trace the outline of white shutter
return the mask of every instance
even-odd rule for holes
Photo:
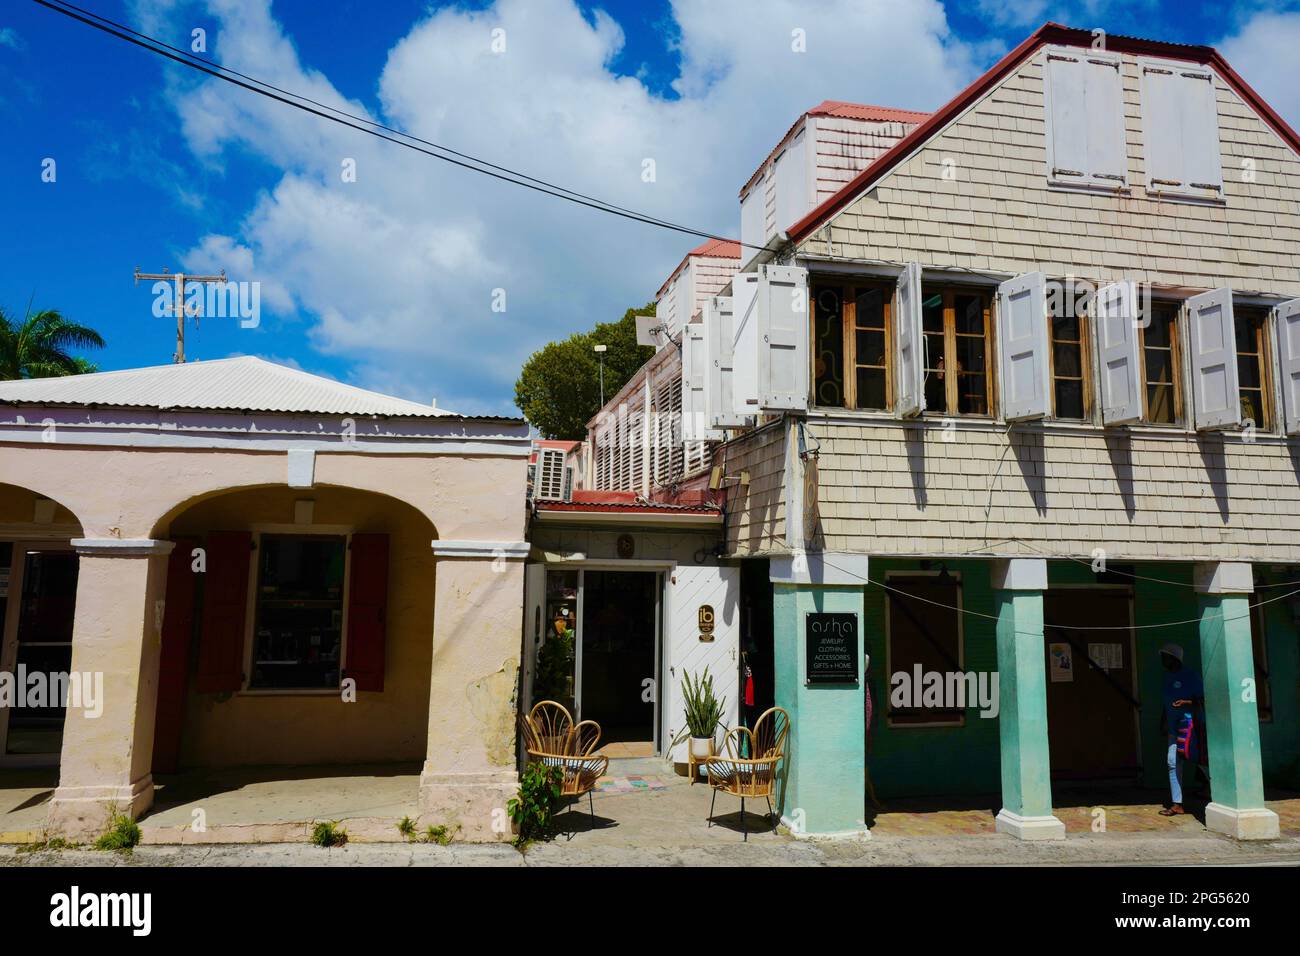
[[[733,391],[733,298],[724,296],[715,296],[707,300],[704,308],[706,343],[706,374],[710,379],[705,391],[709,398],[707,409],[707,425],[716,428],[737,427],[744,424],[744,419],[735,413]]]
[[[1101,385],[1102,419],[1104,425],[1118,425],[1140,420],[1143,408],[1139,353],[1137,307],[1137,291],[1135,283],[1128,281],[1104,287],[1094,297],[1093,322],[1098,344]]]
[[[1074,48],[1058,48],[1047,51],[1045,85],[1047,112],[1047,152],[1050,180],[1057,183],[1118,188],[1127,180],[1127,156],[1119,59],[1113,56]]]
[[[1222,195],[1222,163],[1219,145],[1217,102],[1213,73],[1206,68],[1178,62],[1148,61],[1142,64],[1142,102],[1144,151],[1148,192],[1213,198]]]
[[[897,385],[895,411],[899,416],[908,417],[920,414],[925,408],[921,281],[921,266],[917,263],[909,263],[898,280],[897,295],[893,333],[896,344],[894,378]]]
[[[1240,404],[1231,288],[1220,288],[1188,299],[1189,347],[1191,363],[1194,422],[1197,430],[1233,427],[1240,424]]]
[[[706,387],[705,334],[704,324],[699,323],[689,323],[682,329],[681,344],[682,377],[681,381],[682,405],[681,429],[683,441],[698,441],[712,436],[706,435]]]
[[[1046,302],[1046,279],[1042,273],[1030,273],[1004,282],[999,286],[998,328],[1003,416],[1008,421],[1045,417],[1050,411],[1049,350],[1048,321]]]
[[[757,294],[760,276],[754,272],[736,274],[732,281],[733,317],[733,410],[737,416],[752,417],[758,413],[758,354],[759,340],[757,314]]]
[[[563,452],[557,449],[542,448],[538,454],[537,469],[534,484],[534,498],[546,500],[564,500],[564,466],[565,456]]]
[[[1279,305],[1274,311],[1275,321],[1274,335],[1279,351],[1284,430],[1287,435],[1300,434],[1300,299],[1293,299]]]
[[[761,410],[802,410],[807,408],[808,388],[808,358],[809,318],[806,268],[766,265],[761,267],[757,299],[758,365],[758,395]]]

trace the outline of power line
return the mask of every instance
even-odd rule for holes
[[[184,51],[97,14],[61,0],[32,0],[37,4],[146,50],[218,79],[308,113],[460,167],[492,178],[626,219],[701,238],[727,242],[754,249],[762,247],[654,217],[589,196],[428,141],[377,122],[325,105]]]

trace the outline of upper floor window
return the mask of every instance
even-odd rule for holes
[[[1049,182],[1055,184],[1116,190],[1127,182],[1127,156],[1119,57],[1099,51],[1077,48],[1053,48],[1048,50],[1045,63],[1046,135]]]
[[[1051,343],[1051,371],[1053,387],[1053,417],[1062,420],[1084,420],[1090,416],[1091,393],[1085,343],[1086,325],[1071,296],[1059,296],[1052,299],[1050,323]]]
[[[1217,100],[1214,72],[1205,67],[1184,62],[1151,60],[1142,62],[1142,106],[1146,188],[1149,193],[1207,199],[1221,199],[1223,194],[1222,161],[1219,142]]]
[[[886,411],[890,406],[890,320],[892,305],[892,289],[878,284],[817,284],[813,296],[813,405]]]
[[[922,293],[922,328],[925,350],[925,411],[937,414],[987,416],[991,405],[990,345],[989,341],[990,319],[989,297],[983,292],[952,288],[934,288],[926,286]]]
[[[1179,305],[1172,303],[1152,303],[1149,322],[1141,329],[1141,350],[1145,391],[1145,421],[1159,424],[1175,424],[1179,421],[1182,397],[1179,374],[1180,360],[1178,325]]]
[[[1263,309],[1237,308],[1234,312],[1236,351],[1242,422],[1252,422],[1257,429],[1267,431],[1273,428],[1272,416],[1271,389],[1268,374],[1267,312]]]

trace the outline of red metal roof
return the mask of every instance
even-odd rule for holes
[[[791,242],[800,241],[867,189],[873,183],[896,166],[915,149],[986,93],[1041,47],[1047,45],[1072,46],[1090,48],[1094,40],[1093,32],[1048,22],[1006,55],[988,71],[922,123],[898,143],[788,230]],[[1296,152],[1300,154],[1300,137],[1231,67],[1214,48],[1108,34],[1105,47],[1111,51],[1189,61],[1211,66]]]
[[[632,515],[643,514],[663,514],[667,515],[682,514],[721,515],[721,509],[715,505],[680,505],[655,502],[603,502],[581,501],[559,501],[538,499],[535,503],[537,510],[544,511],[617,514],[624,513]]]
[[[656,297],[661,296],[666,288],[682,270],[690,258],[698,257],[730,258],[739,260],[741,256],[741,243],[735,240],[709,239],[688,252],[664,281],[656,293]]]

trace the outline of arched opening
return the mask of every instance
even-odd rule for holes
[[[158,788],[151,824],[190,823],[177,809],[204,797],[209,827],[231,821],[214,818],[215,796],[288,779],[409,774],[412,804],[427,741],[434,602],[433,524],[413,506],[382,494],[334,486],[295,490],[281,485],[246,488],[210,495],[180,506],[159,522],[154,534],[177,543],[169,559],[154,734],[153,771]],[[307,807],[307,819],[328,809]]]
[[[70,542],[83,534],[81,523],[67,507],[29,488],[0,483],[0,675],[0,766],[10,769],[58,766],[66,708],[59,690],[70,673],[79,560]]]

